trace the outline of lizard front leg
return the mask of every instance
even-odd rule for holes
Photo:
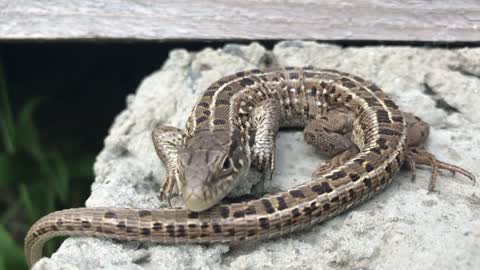
[[[170,206],[170,199],[173,193],[175,186],[177,186],[180,191],[181,184],[178,175],[178,167],[177,162],[179,151],[183,146],[183,139],[185,135],[183,131],[174,127],[164,126],[155,129],[152,133],[153,144],[157,154],[163,163],[166,169],[166,177],[160,189],[160,200],[167,200]]]
[[[440,169],[447,170],[453,173],[457,172],[467,177],[475,183],[475,176],[471,173],[460,167],[437,160],[433,154],[425,150],[424,145],[429,133],[429,125],[418,117],[410,113],[404,113],[407,126],[407,145],[406,164],[411,171],[412,177],[412,181],[415,177],[415,167],[418,165],[426,165],[432,167],[432,173],[429,187],[429,191],[434,191],[437,176]]]
[[[332,159],[321,163],[313,173],[311,178],[315,178],[323,174],[327,171],[339,166],[359,152],[359,150],[355,144],[350,140],[354,119],[353,114],[345,110],[338,108],[329,111],[324,115],[317,119],[315,119],[308,123],[304,130],[304,138],[307,143],[312,145],[318,150],[323,153],[333,157]]]
[[[276,139],[279,127],[280,115],[280,102],[274,99],[269,99],[262,102],[254,111],[252,117],[252,122],[254,130],[254,143],[252,149],[252,165],[264,173],[265,180],[271,180],[275,164],[275,155]]]

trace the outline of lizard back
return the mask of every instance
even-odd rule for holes
[[[307,121],[320,116],[330,109],[340,106],[347,108],[354,113],[353,141],[360,149],[360,153],[340,166],[310,181],[285,191],[262,198],[239,203],[218,205],[203,212],[194,212],[184,209],[150,209],[82,208],[64,210],[52,213],[39,220],[30,230],[25,240],[25,250],[30,266],[39,259],[44,242],[57,235],[84,235],[125,240],[133,240],[163,243],[195,243],[234,242],[274,237],[292,232],[336,215],[368,199],[387,185],[403,163],[406,146],[406,127],[403,115],[392,100],[375,85],[358,77],[332,70],[318,70],[306,68],[288,68],[269,70],[254,70],[238,73],[221,79],[208,88],[195,106],[187,123],[185,140],[192,140],[207,132],[216,136],[228,147],[248,151],[251,145],[248,116],[263,99],[276,98],[281,104],[280,120],[281,126],[304,126]]]

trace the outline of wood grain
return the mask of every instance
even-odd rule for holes
[[[343,1],[325,0],[321,1],[305,0],[294,1],[266,0],[250,1],[246,0],[192,1],[116,0],[112,1],[78,0],[65,1],[59,0],[0,0],[0,39],[6,40],[43,39],[131,39],[158,40],[227,40],[238,39],[253,40],[278,39],[351,40],[426,41],[465,42],[480,41],[480,0],[436,1],[420,0],[412,1],[387,1],[373,0]]]

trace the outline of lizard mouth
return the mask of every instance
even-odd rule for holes
[[[183,200],[186,208],[192,211],[196,212],[200,212],[206,210],[210,208],[217,203],[217,201],[205,197],[203,192],[201,188],[196,188],[194,189],[190,188],[185,190],[182,193]]]

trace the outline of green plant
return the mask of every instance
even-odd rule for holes
[[[23,239],[30,226],[41,217],[60,208],[72,207],[71,198],[77,198],[70,187],[71,179],[78,178],[92,178],[93,155],[86,154],[73,160],[66,160],[59,149],[41,144],[39,133],[34,123],[34,113],[43,100],[39,98],[32,98],[19,109],[15,117],[11,108],[2,64],[0,60],[0,125],[1,129],[0,168],[0,269],[26,269],[26,265],[23,250]],[[49,254],[61,243],[57,240],[48,242],[46,249]]]

